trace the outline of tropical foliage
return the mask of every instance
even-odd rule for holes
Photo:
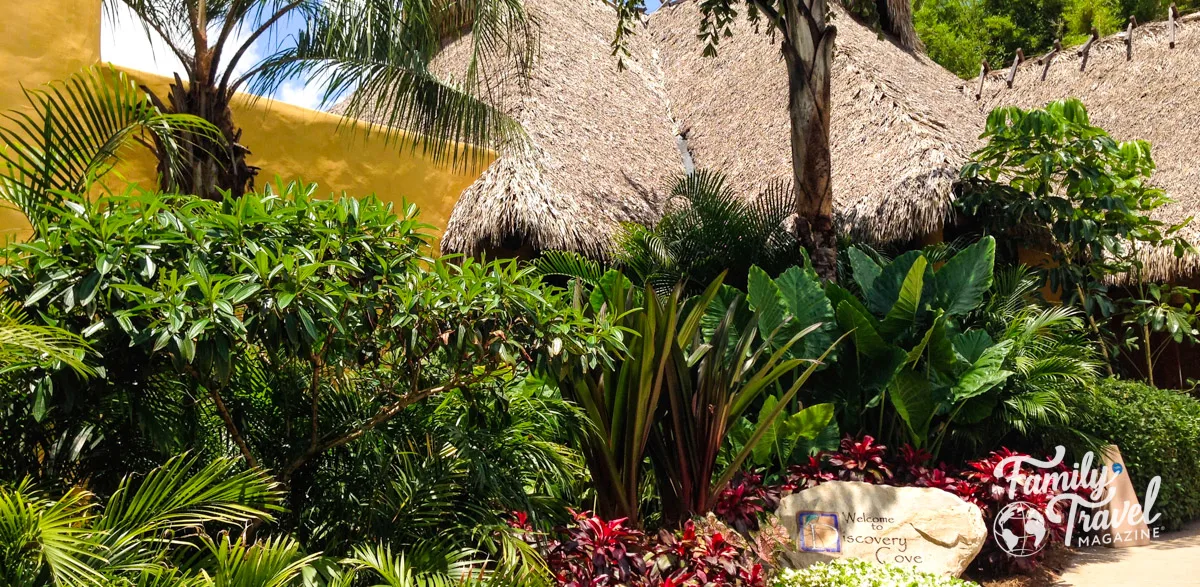
[[[1200,501],[1191,490],[1200,474],[1200,453],[1196,439],[1200,437],[1200,402],[1190,395],[1173,390],[1158,389],[1140,382],[1105,378],[1095,385],[1096,393],[1078,397],[1072,408],[1079,428],[1118,446],[1142,504],[1147,503],[1145,491],[1154,477],[1161,476],[1161,482],[1153,510],[1162,517],[1149,523],[1169,529],[1175,529],[1200,516]]]
[[[988,142],[962,171],[968,186],[957,206],[978,221],[987,233],[997,235],[1007,243],[1012,257],[1019,243],[1040,243],[1049,257],[1045,270],[1050,288],[1062,293],[1065,302],[1082,307],[1096,337],[1102,339],[1099,349],[1109,364],[1109,374],[1119,345],[1101,325],[1118,310],[1108,287],[1112,280],[1119,277],[1142,281],[1143,258],[1157,248],[1179,257],[1194,249],[1176,234],[1188,221],[1172,226],[1151,217],[1150,213],[1170,200],[1148,181],[1155,167],[1148,142],[1138,141],[1119,142],[1091,123],[1085,106],[1075,99],[1049,103],[1044,109],[999,108],[990,114],[983,137]],[[1150,324],[1167,328],[1167,321],[1146,317],[1143,344],[1148,354]]]
[[[209,191],[239,172],[197,161],[200,151],[238,147],[228,119],[215,126],[195,116],[174,114],[115,72],[96,70],[29,94],[33,113],[11,115],[0,189],[31,222],[32,238],[5,246],[0,264],[0,521],[0,583],[16,585],[351,586],[374,584],[403,587],[587,585],[759,587],[902,575],[896,570],[830,565],[808,575],[776,573],[788,533],[770,515],[786,492],[836,480],[937,487],[955,493],[992,516],[1006,503],[993,465],[1014,447],[1036,453],[1048,442],[1128,444],[1130,465],[1158,472],[1155,451],[1172,451],[1184,465],[1174,489],[1189,487],[1188,452],[1161,438],[1189,438],[1193,404],[1107,383],[1098,387],[1123,405],[1093,394],[1098,367],[1083,319],[1096,317],[1105,277],[1140,264],[1131,242],[1187,250],[1169,228],[1146,217],[1164,198],[1144,181],[1154,166],[1144,143],[1117,143],[1088,122],[1082,106],[1070,101],[1039,111],[999,110],[989,121],[989,141],[967,173],[963,209],[991,221],[983,238],[887,255],[861,245],[812,261],[797,245],[793,192],[777,188],[750,204],[737,199],[717,173],[699,172],[677,180],[668,213],[654,228],[626,227],[611,266],[561,252],[533,264],[434,256],[415,207],[368,198],[318,197],[313,185],[276,183],[257,193]],[[373,91],[398,96],[393,120],[427,127],[433,151],[451,137],[504,135],[492,111],[457,89],[426,77],[429,59],[472,24],[480,56],[514,50],[491,45],[528,23],[508,1],[459,7],[368,2],[184,2],[179,14],[161,12],[166,3],[126,1],[153,28],[221,34],[170,45],[196,77],[172,89],[173,110],[187,109],[216,83],[228,27],[297,12],[307,19],[298,43],[243,77],[267,83],[295,74],[326,76],[331,92],[359,83],[354,107],[371,107]],[[1050,284],[1072,284],[1085,309],[1041,304],[1042,275],[1020,266],[997,267],[997,242],[1033,227],[1062,254]],[[127,146],[154,143],[172,184],[201,195],[97,189]],[[1194,338],[1195,318],[1177,303],[1195,292],[1153,285],[1126,325]],[[1149,440],[1123,429],[1152,401],[1171,406],[1172,416]],[[1015,563],[991,548],[977,562],[1003,569]],[[1182,497],[1171,523],[1194,513]]]
[[[916,0],[914,4],[914,24],[930,58],[962,77],[978,76],[981,63],[985,58],[993,70],[1010,66],[1019,48],[1029,57],[1049,52],[1057,39],[1067,46],[1083,44],[1094,32],[1105,37],[1123,29],[1131,16],[1142,22],[1165,19],[1170,5],[1176,5],[1181,12],[1191,12],[1200,6],[1195,0],[1168,1],[1160,0],[1043,0],[1015,2],[1010,0],[963,1],[959,0]]]
[[[793,194],[786,184],[778,184],[768,188],[754,200],[746,201],[737,196],[720,173],[700,170],[678,179],[672,186],[664,214],[652,228],[627,223],[616,239],[615,261],[635,281],[654,285],[663,292],[683,281],[689,290],[699,292],[724,272],[726,284],[745,289],[750,267],[757,266],[774,276],[800,262],[803,249],[788,229],[787,222],[794,212]]]
[[[194,530],[205,525],[240,525],[257,519],[271,520],[283,496],[268,475],[253,471],[239,471],[234,459],[217,459],[201,466],[195,457],[174,457],[139,483],[127,477],[100,509],[94,504],[95,496],[77,487],[56,498],[37,490],[28,478],[12,487],[0,487],[0,571],[7,586],[70,585],[203,585],[202,576],[184,566],[173,566],[167,559],[196,550],[195,559],[213,558],[217,568],[238,562],[222,556],[235,547],[245,551],[245,545],[231,546],[228,536],[218,540]],[[254,572],[261,581],[253,584],[284,584],[296,575],[305,558],[284,547],[285,539],[265,540],[264,550],[277,550],[276,556],[289,558],[261,569],[247,564],[238,569],[223,568],[224,574],[245,582]]]
[[[810,358],[789,356],[801,340],[822,328],[818,322],[790,332],[777,314],[773,325],[754,316],[739,320],[740,294],[723,289],[720,277],[699,296],[684,301],[681,285],[666,296],[659,296],[652,287],[635,288],[620,272],[610,271],[586,289],[582,281],[575,281],[577,297],[594,316],[618,315],[617,325],[633,333],[627,351],[612,369],[566,361],[552,374],[565,395],[579,404],[593,424],[594,433],[585,438],[584,450],[599,498],[598,505],[606,516],[627,518],[639,524],[639,494],[643,481],[643,460],[650,458],[665,523],[672,525],[712,509],[721,490],[729,483],[758,443],[832,349]],[[718,459],[726,434],[759,399],[773,392],[782,377],[799,375],[780,390],[776,407],[761,418],[747,443],[722,466]],[[826,410],[823,422],[815,418],[803,432],[813,436],[827,425],[831,412]],[[724,291],[723,307],[713,314],[713,300]],[[815,285],[815,275],[798,277]]]
[[[427,398],[513,378],[530,366],[567,360],[604,365],[610,344],[620,349],[620,336],[602,320],[584,318],[522,268],[510,263],[455,263],[425,258],[426,244],[412,206],[399,213],[374,199],[316,199],[308,185],[279,186],[279,192],[214,202],[192,197],[134,194],[89,200],[68,195],[64,207],[50,207],[34,241],[10,246],[2,271],[5,296],[46,321],[76,334],[104,358],[96,376],[86,380],[65,369],[19,372],[5,412],[6,477],[74,482],[85,478],[96,492],[108,492],[123,475],[187,449],[223,456],[239,453],[249,464],[266,466],[299,497],[328,454],[382,434],[381,428]]]

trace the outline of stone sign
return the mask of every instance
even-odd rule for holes
[[[834,481],[787,496],[782,500],[777,514],[795,542],[795,549],[785,555],[792,566],[799,568],[834,558],[851,557],[908,567],[931,573],[957,576],[963,572],[981,549],[988,536],[980,508],[942,490],[929,488],[880,486],[863,483]]]

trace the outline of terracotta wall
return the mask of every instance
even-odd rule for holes
[[[235,121],[244,128],[243,142],[252,150],[251,164],[261,167],[259,184],[273,181],[276,176],[319,183],[323,192],[346,192],[362,196],[373,193],[395,203],[405,199],[420,206],[424,222],[436,226],[439,233],[444,228],[460,192],[473,182],[492,159],[489,152],[472,168],[438,165],[411,149],[412,140],[403,135],[385,144],[379,132],[368,136],[364,125],[343,121],[340,117],[269,100],[241,98],[234,105]],[[5,18],[0,20],[0,113],[26,104],[20,86],[32,87],[67,76],[100,60],[101,0],[5,0]],[[152,186],[155,173],[149,156],[136,158],[118,171],[131,180]],[[0,239],[28,233],[23,217],[11,210],[0,210]],[[126,69],[128,74],[156,91],[165,90],[168,78]]]

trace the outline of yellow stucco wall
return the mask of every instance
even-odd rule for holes
[[[5,113],[27,105],[21,86],[33,87],[54,79],[61,79],[82,68],[96,63],[100,57],[100,28],[101,6],[98,0],[3,0],[4,18],[0,19],[0,112]],[[0,242],[8,234],[25,232],[27,226],[22,215],[8,208],[0,207]]]
[[[320,184],[320,192],[346,192],[360,197],[374,193],[383,199],[399,203],[403,198],[420,206],[422,220],[442,231],[460,193],[476,179],[492,158],[490,152],[471,169],[437,165],[410,148],[411,143],[402,139],[385,143],[378,132],[368,137],[364,125],[345,121],[337,116],[269,100],[241,97],[234,104],[235,122],[243,128],[243,143],[251,149],[250,164],[263,168],[255,185],[262,186],[279,176],[286,180],[299,179]],[[6,15],[0,22],[0,113],[26,105],[20,86],[33,87],[67,76],[100,60],[101,0],[4,0]],[[136,157],[118,170],[122,175],[143,185],[153,185],[153,166],[149,157]],[[27,225],[19,214],[7,209],[0,211],[0,237],[27,234]],[[157,75],[125,69],[129,75],[164,96],[169,79]]]

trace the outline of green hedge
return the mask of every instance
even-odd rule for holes
[[[976,583],[954,578],[921,572],[915,570],[894,565],[885,565],[852,558],[842,558],[826,563],[820,563],[799,570],[785,569],[777,574],[772,587],[979,587]]]
[[[1144,502],[1144,492],[1151,478],[1161,476],[1161,489],[1151,512],[1163,514],[1156,524],[1169,530],[1178,528],[1187,522],[1200,517],[1200,401],[1178,391],[1160,389],[1138,382],[1107,379],[1099,382],[1095,395],[1082,401],[1075,426],[1084,432],[1117,445],[1120,449],[1138,495]]]

